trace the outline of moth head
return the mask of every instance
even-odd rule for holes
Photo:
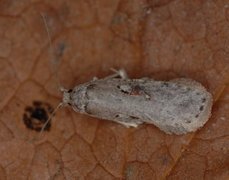
[[[71,97],[72,89],[68,89],[70,90],[62,88],[60,89],[62,93],[63,91],[62,105],[63,106],[67,105],[71,105]]]

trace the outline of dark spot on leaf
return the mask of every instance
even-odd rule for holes
[[[47,103],[46,103],[39,101],[34,101],[32,106],[27,106],[23,115],[23,121],[27,128],[37,131],[41,131],[41,130],[43,126],[46,122],[48,119],[50,115],[53,111],[53,108]],[[51,127],[51,123],[50,122],[45,126],[44,130],[49,131]]]
[[[42,108],[36,107],[31,114],[31,117],[34,118],[35,118],[41,121],[46,121],[44,120],[48,119],[48,116],[46,111]]]

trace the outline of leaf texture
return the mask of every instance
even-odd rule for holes
[[[184,0],[95,0],[81,0],[33,1],[23,0],[19,1],[3,0],[0,4],[0,126],[0,179],[16,179],[20,180],[29,179],[87,179],[91,180],[98,179],[102,180],[123,179],[131,180],[182,179],[229,179],[229,174],[228,166],[229,162],[229,81],[229,3],[225,0],[218,1]],[[50,130],[44,132],[39,136],[39,123],[36,119],[41,119],[52,111],[62,99],[56,79],[66,88],[72,88],[79,84],[90,80],[95,76],[101,78],[111,74],[110,68],[125,68],[131,78],[149,77],[158,80],[168,80],[180,77],[186,77],[194,79],[202,83],[214,97],[214,103],[211,117],[204,127],[196,132],[180,136],[172,135],[167,135],[152,125],[142,125],[137,128],[126,128],[121,125],[111,122],[97,119],[76,113],[69,107],[60,109],[52,120]],[[47,34],[41,14],[45,16],[53,48],[51,53]],[[34,117],[34,124],[30,124],[29,117]]]

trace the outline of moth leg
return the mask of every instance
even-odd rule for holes
[[[98,76],[97,78],[96,76],[92,78],[92,81],[94,81],[98,80]]]
[[[118,70],[111,68],[111,71],[115,72],[115,73],[104,78],[102,79],[110,79],[114,78],[119,77],[122,79],[128,79],[128,76],[125,70],[123,69]],[[93,81],[99,80],[99,78],[97,77],[93,77],[92,80]]]
[[[128,79],[128,76],[125,70],[124,69],[116,70],[112,68],[111,69],[114,73],[115,71],[115,73],[111,75],[104,78],[105,79],[110,79],[114,78],[119,77],[122,79]]]
[[[115,72],[115,75],[121,77],[121,79],[128,79],[128,76],[126,71],[124,70],[126,69],[121,69],[117,70],[113,68],[111,68],[111,71]]]
[[[118,114],[116,117],[116,119],[114,121],[123,125],[128,128],[131,127],[137,128],[138,126],[139,125],[143,123],[143,122],[137,119],[136,119],[133,117],[126,115],[122,114]]]
[[[127,128],[128,128],[132,127],[137,128],[139,124],[140,124],[142,123],[138,123],[132,122],[133,123],[129,122],[115,121],[116,122],[123,125]]]

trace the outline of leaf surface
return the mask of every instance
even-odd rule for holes
[[[0,2],[0,100],[0,179],[100,179],[127,179],[131,180],[148,179],[229,179],[228,169],[229,159],[229,24],[229,3],[225,0],[218,1],[160,0],[122,0],[98,0],[94,1],[88,0],[26,1],[5,1]],[[62,96],[58,89],[57,80],[66,88],[72,88],[79,84],[90,80],[95,76],[101,78],[111,74],[110,68],[125,68],[131,78],[150,77],[157,80],[168,80],[180,77],[186,77],[194,79],[202,83],[214,97],[214,104],[211,117],[204,127],[194,133],[179,136],[173,135],[167,135],[152,125],[142,125],[137,128],[126,128],[121,125],[111,122],[97,119],[76,113],[69,107],[60,109],[52,120],[50,131],[44,131],[38,140],[39,132],[30,129],[38,126],[40,121],[34,121],[35,125],[29,124],[28,117],[42,118],[61,101]],[[47,33],[41,14],[45,15],[53,47],[51,54]]]

